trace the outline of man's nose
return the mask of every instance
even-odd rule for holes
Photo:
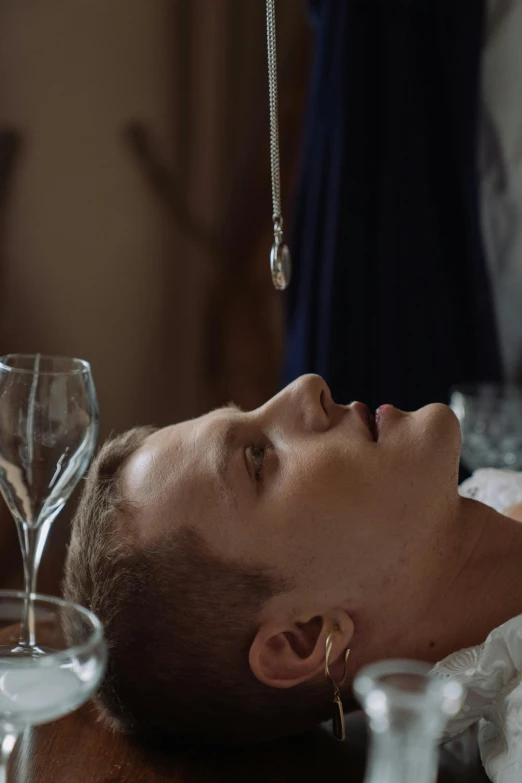
[[[272,413],[282,426],[309,432],[324,432],[330,425],[330,413],[333,407],[332,397],[327,383],[319,375],[309,374],[300,377],[284,389],[272,401]]]

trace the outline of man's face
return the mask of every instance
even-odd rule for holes
[[[156,540],[181,526],[191,526],[202,536],[211,550],[225,559],[266,566],[312,595],[322,591],[332,600],[341,600],[348,575],[357,575],[361,589],[378,574],[385,582],[395,561],[405,562],[414,555],[415,541],[456,498],[460,433],[458,422],[447,406],[435,404],[409,414],[385,405],[374,436],[361,404],[336,405],[325,382],[317,376],[303,376],[255,411],[244,413],[235,408],[220,409],[194,420],[164,428],[148,438],[144,446],[133,456],[125,472],[126,494],[139,505],[138,526],[142,540]]]

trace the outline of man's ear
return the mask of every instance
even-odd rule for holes
[[[354,630],[354,625],[350,617],[343,610],[336,610],[324,616],[317,615],[299,622],[279,624],[273,621],[264,622],[258,630],[250,649],[249,658],[251,670],[258,680],[272,687],[281,688],[290,688],[324,674],[326,647],[326,641],[330,633],[335,629],[340,629],[334,636],[330,661],[330,671],[337,672],[336,661],[341,662],[345,651],[350,645]],[[341,679],[344,664],[339,670]]]

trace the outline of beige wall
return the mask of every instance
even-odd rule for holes
[[[171,126],[172,71],[170,67],[171,23],[168,0],[85,0],[81,2],[54,0],[43,3],[24,3],[6,0],[0,5],[1,122],[22,129],[24,145],[9,206],[3,255],[0,326],[4,346],[16,350],[39,350],[83,355],[93,361],[105,427],[122,428],[138,416],[138,401],[148,386],[144,374],[154,353],[154,340],[162,294],[161,261],[169,228],[167,215],[157,209],[122,139],[122,130],[131,117],[144,118],[161,138],[168,139]]]

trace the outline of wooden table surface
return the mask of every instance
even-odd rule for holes
[[[20,738],[13,754],[8,783],[186,783],[313,783],[336,780],[348,783],[363,783],[366,755],[366,732],[361,714],[347,717],[348,738],[345,743],[338,743],[322,728],[305,737],[255,747],[230,749],[206,748],[177,749],[142,747],[125,737],[107,732],[96,720],[92,707],[88,705],[75,713],[57,722],[28,731]],[[486,783],[487,779],[479,766],[465,767],[456,763],[443,752],[438,783]]]

